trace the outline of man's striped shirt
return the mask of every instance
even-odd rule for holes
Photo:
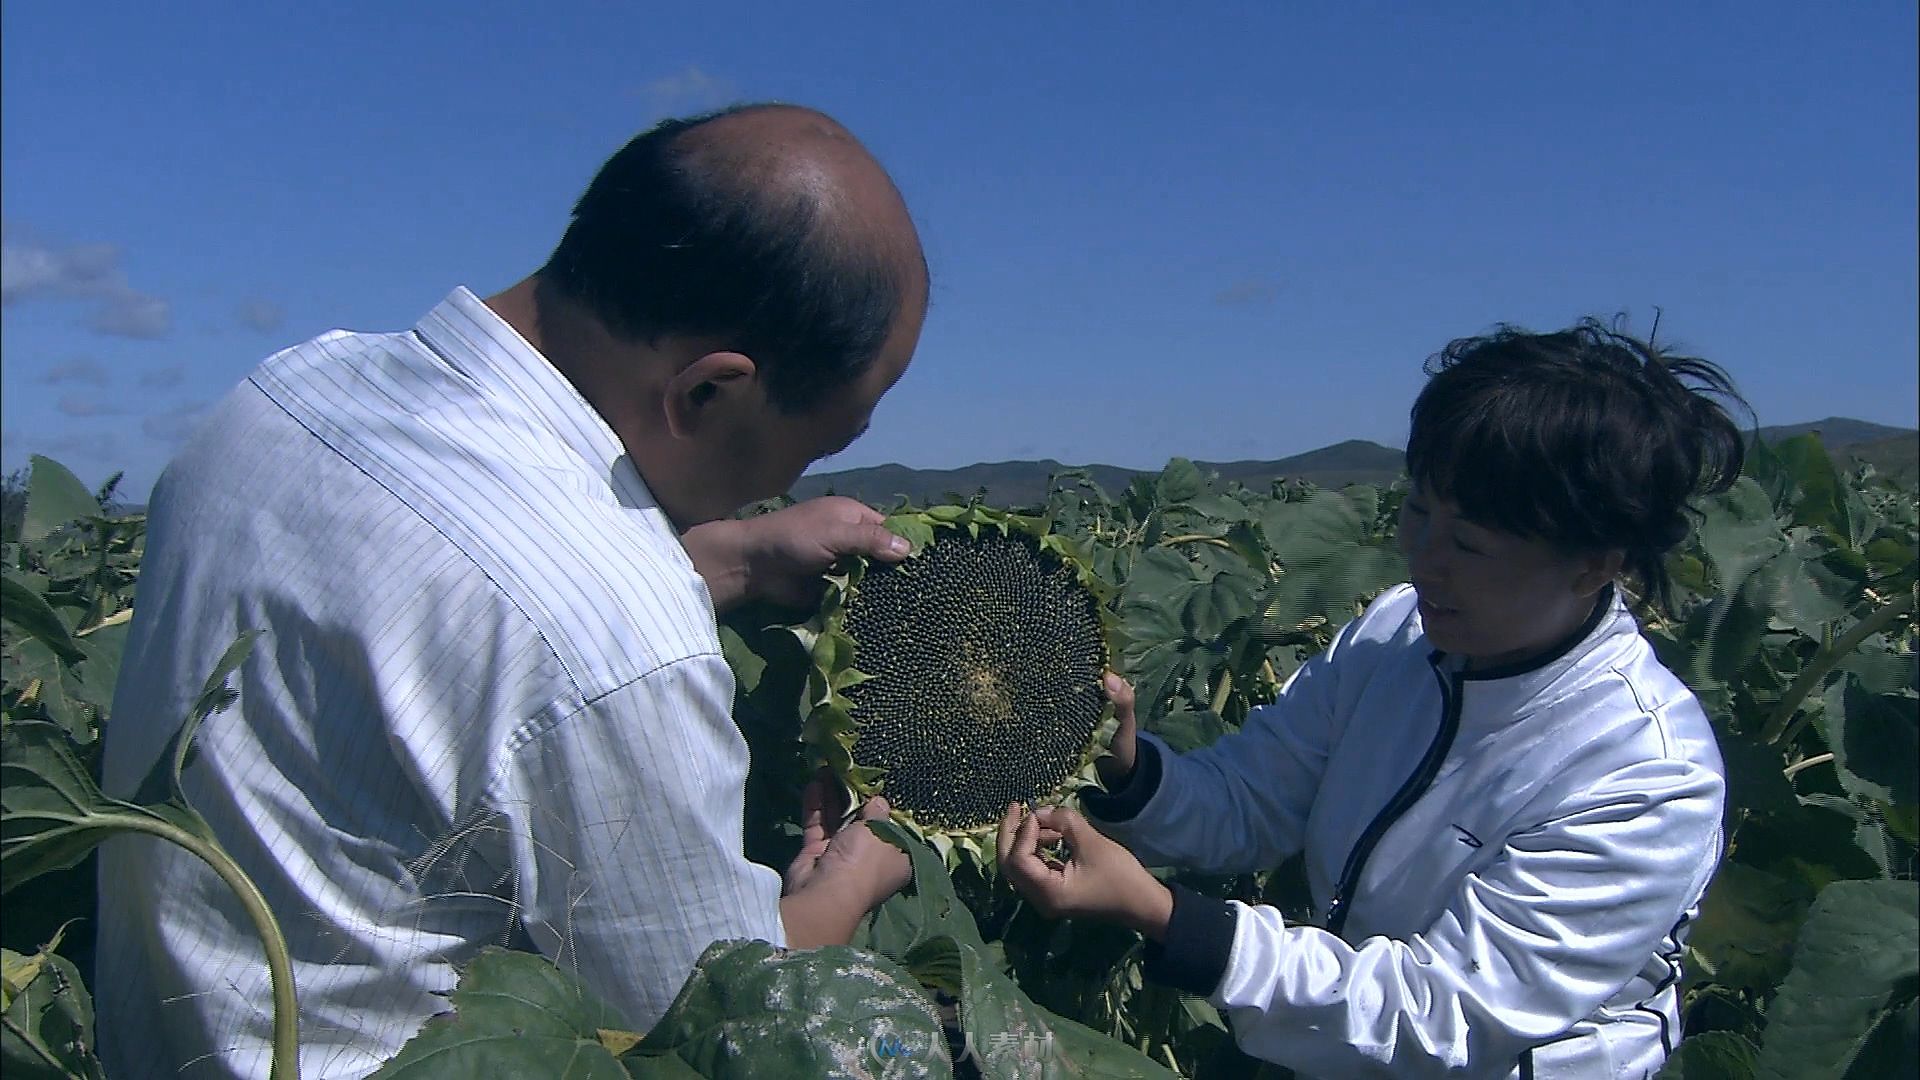
[[[295,955],[304,1076],[357,1076],[373,1070],[447,1002],[456,967],[489,943],[541,951],[578,975],[640,1031],[662,1015],[698,955],[712,940],[747,937],[782,943],[778,875],[741,854],[747,746],[730,718],[733,680],[722,658],[708,591],[612,430],[545,359],[469,291],[458,289],[408,333],[329,333],[270,358],[214,409],[156,485],[131,631],[105,744],[108,792],[129,795],[179,725],[223,652],[242,629],[264,629],[237,680],[239,703],[204,724],[185,793],[267,898]],[[262,948],[226,887],[188,852],[142,837],[110,841],[101,858],[97,1001],[103,1054],[114,1077],[267,1076],[272,1011]]]

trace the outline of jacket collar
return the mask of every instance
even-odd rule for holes
[[[1445,669],[1455,673],[1463,689],[1462,722],[1484,717],[1508,722],[1531,710],[1538,703],[1555,698],[1555,686],[1571,673],[1600,655],[1611,654],[1638,636],[1639,630],[1618,589],[1609,583],[1586,621],[1563,641],[1533,657],[1496,667],[1476,670],[1461,670],[1459,658],[1438,654],[1434,661]]]

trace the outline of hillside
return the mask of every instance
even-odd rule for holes
[[[987,503],[1004,506],[1029,506],[1044,499],[1050,477],[1070,467],[1052,459],[979,463],[955,469],[919,470],[893,464],[802,477],[792,490],[796,499],[831,493],[848,495],[880,506],[904,500],[919,504],[942,501],[951,494],[965,497],[984,490]],[[1350,440],[1280,459],[1195,463],[1227,479],[1263,491],[1275,478],[1303,479],[1324,487],[1342,487],[1356,483],[1389,484],[1402,473],[1402,451],[1364,440]],[[1818,433],[1826,447],[1839,459],[1852,458],[1872,463],[1877,471],[1910,486],[1920,481],[1920,432],[1846,418],[1832,417],[1805,423],[1762,427],[1755,433],[1768,444],[1812,431]],[[1082,466],[1109,495],[1117,495],[1141,471],[1098,464]]]
[[[1847,418],[1830,417],[1806,423],[1760,427],[1757,433],[1762,440],[1771,444],[1793,436],[1816,431],[1829,452],[1900,437],[1913,437],[1916,433],[1911,429],[1905,429]]]
[[[1908,432],[1902,434],[1849,445],[1844,449],[1844,453],[1872,465],[1877,472],[1909,487],[1920,485],[1920,433]]]
[[[895,464],[803,477],[791,492],[797,499],[834,492],[881,505],[904,498],[916,504],[940,500],[950,493],[967,496],[984,489],[987,503],[1010,506],[1032,505],[1044,499],[1051,476],[1072,466],[1049,460],[982,463],[949,470],[913,470]],[[1196,462],[1202,469],[1262,490],[1278,477],[1305,479],[1322,486],[1339,487],[1354,483],[1389,483],[1401,473],[1401,451],[1363,440],[1351,440],[1290,457],[1268,461]],[[1141,471],[1098,464],[1082,466],[1105,491],[1116,496]]]

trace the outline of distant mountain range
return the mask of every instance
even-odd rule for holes
[[[898,465],[884,465],[802,477],[791,492],[798,499],[834,492],[882,505],[904,499],[917,504],[940,501],[950,494],[969,496],[984,490],[984,501],[999,506],[1029,506],[1044,500],[1052,475],[1073,467],[1051,459],[973,464],[957,469],[913,469]],[[1201,469],[1260,490],[1278,478],[1303,479],[1324,487],[1341,487],[1355,483],[1389,484],[1403,472],[1403,451],[1364,440],[1350,440],[1288,457],[1267,461],[1195,462]],[[1806,423],[1759,428],[1757,435],[1768,444],[1811,431],[1818,432],[1829,452],[1870,462],[1879,471],[1913,485],[1920,476],[1920,431],[1837,417]],[[1081,466],[1108,494],[1117,495],[1141,471],[1096,463]]]

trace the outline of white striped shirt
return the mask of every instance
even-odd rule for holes
[[[156,485],[133,623],[105,744],[108,793],[128,795],[174,732],[224,650],[243,628],[265,628],[238,680],[239,705],[207,721],[185,792],[269,901],[295,956],[305,1077],[359,1076],[374,1069],[446,1003],[458,966],[487,943],[538,950],[573,971],[642,1032],[662,1015],[702,949],[717,938],[782,939],[779,874],[742,856],[746,745],[731,719],[733,679],[721,656],[708,590],[614,434],[557,370],[471,293],[460,288],[405,334],[330,333],[271,357],[217,407]],[[227,888],[189,853],[144,837],[113,840],[102,850],[97,995],[101,1049],[113,1077],[267,1076],[272,1013],[262,949]]]

